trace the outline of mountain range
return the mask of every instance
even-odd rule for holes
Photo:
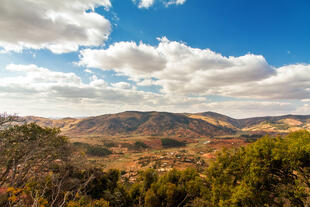
[[[81,118],[71,118],[53,119],[31,116],[24,117],[27,122],[35,122],[41,126],[50,127],[59,127],[64,135],[85,136],[160,136],[183,137],[208,137],[228,135],[234,134],[238,132],[256,133],[267,132],[285,133],[302,129],[310,130],[310,115],[293,115],[275,116],[257,117],[242,119],[236,119],[220,114],[214,112],[192,113],[178,113],[158,112],[154,111],[150,112],[129,111],[120,113]]]

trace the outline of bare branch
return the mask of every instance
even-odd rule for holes
[[[0,129],[6,128],[17,123],[20,123],[25,121],[20,117],[15,114],[11,115],[6,113],[0,113]]]

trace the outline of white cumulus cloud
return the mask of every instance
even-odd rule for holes
[[[94,11],[94,8],[102,6],[108,9],[112,6],[110,0],[74,0],[70,1],[58,0],[2,0],[0,6],[0,23],[1,27],[0,38],[0,48],[2,47],[4,51],[20,51],[26,48],[35,49],[40,49],[45,48],[50,50],[55,53],[64,53],[78,50],[79,46],[98,46],[104,44],[108,37],[111,31],[111,25],[109,21]]]
[[[302,64],[297,64],[293,65],[289,65],[278,68],[275,70],[275,74],[269,77],[253,83],[247,83],[229,87],[224,89],[223,86],[222,91],[225,95],[241,97],[245,97],[265,99],[293,99],[304,100],[310,98],[310,65]]]
[[[95,76],[92,77],[89,83],[83,82],[81,78],[74,73],[57,72],[47,68],[40,67],[36,65],[22,65],[10,64],[4,69],[17,73],[16,77],[0,77],[0,106],[1,110],[11,113],[18,113],[22,115],[59,116],[86,116],[117,112],[128,110],[149,110],[176,111],[195,110],[198,105],[206,102],[206,98],[200,97],[189,97],[177,95],[161,94],[150,92],[140,91],[127,82],[121,82],[109,84],[106,81]]]
[[[162,86],[161,92],[167,94],[197,95],[200,96],[211,95],[263,99],[310,99],[310,65],[304,64],[300,64],[288,65],[276,68],[270,65],[263,56],[259,55],[249,54],[237,57],[230,56],[226,57],[209,49],[205,49],[193,48],[181,42],[171,41],[164,37],[158,39],[160,43],[156,46],[149,45],[141,42],[138,44],[134,42],[119,42],[111,45],[106,49],[95,50],[89,49],[81,51],[80,56],[80,65],[105,70],[112,70],[121,75],[127,76],[141,86],[154,85]]]
[[[10,64],[4,69],[11,71],[18,75],[14,77],[0,77],[0,109],[9,113],[17,113],[21,115],[37,115],[50,117],[79,116],[89,116],[130,110],[151,111],[191,112],[214,111],[238,118],[269,115],[280,115],[289,113],[298,114],[309,114],[310,108],[306,98],[301,102],[281,100],[240,100],[242,99],[224,101],[210,100],[203,96],[195,96],[185,95],[178,93],[164,93],[148,92],[140,90],[132,84],[128,82],[107,83],[105,80],[93,75],[88,83],[83,82],[81,78],[74,73],[57,72],[47,68],[40,67],[36,65],[20,65]],[[292,74],[287,76],[288,80],[292,80]],[[253,85],[252,91],[255,92],[256,85]],[[154,82],[153,78],[148,81]],[[302,79],[306,80],[307,76]]]
[[[155,46],[148,45],[141,42],[138,44],[134,42],[119,42],[109,46],[107,49],[94,50],[88,49],[81,51],[80,58],[80,65],[105,70],[114,70],[119,74],[128,76],[131,79],[136,81],[138,85],[142,85],[153,84],[162,86],[162,92],[166,93],[205,95],[227,93],[227,90],[234,86],[238,87],[245,84],[252,84],[264,80],[277,74],[276,69],[269,65],[263,56],[250,54],[238,57],[225,57],[220,54],[207,49],[192,48],[183,43],[171,41],[164,37],[159,39],[159,44]]]

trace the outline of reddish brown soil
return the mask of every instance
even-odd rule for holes
[[[151,147],[153,149],[161,149],[162,147],[161,140],[159,139],[149,139],[145,141],[144,142],[144,143]]]
[[[209,147],[214,148],[217,150],[220,150],[224,148],[229,148],[243,146],[247,145],[247,143],[242,139],[233,138],[231,139],[212,139],[212,140],[208,145]]]

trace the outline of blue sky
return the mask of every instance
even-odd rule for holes
[[[270,64],[278,66],[299,62],[309,62],[310,56],[308,50],[310,46],[310,32],[308,20],[310,19],[310,15],[308,11],[310,5],[310,1],[299,1],[285,0],[280,2],[267,0],[257,1],[237,0],[239,1],[223,0],[217,0],[195,1],[187,1],[183,6],[172,6],[167,9],[161,5],[155,6],[147,10],[142,10],[137,8],[129,1],[115,1],[113,10],[118,14],[120,20],[112,33],[112,37],[111,41],[142,41],[151,44],[156,44],[156,37],[166,36],[172,40],[185,42],[189,45],[196,48],[209,48],[226,56],[238,56],[243,55],[249,52],[264,55]],[[287,54],[289,50],[292,54]]]
[[[310,52],[309,1],[275,0],[248,1],[244,0],[122,0],[75,0],[70,3],[56,0],[52,3],[46,0],[39,0],[35,3],[28,0],[5,0],[0,7],[0,24],[3,28],[0,34],[0,110],[4,112],[52,117],[69,116],[84,116],[118,112],[128,110],[152,110],[182,112],[214,111],[239,118],[252,116],[277,115],[290,113],[301,114],[310,114]]]

